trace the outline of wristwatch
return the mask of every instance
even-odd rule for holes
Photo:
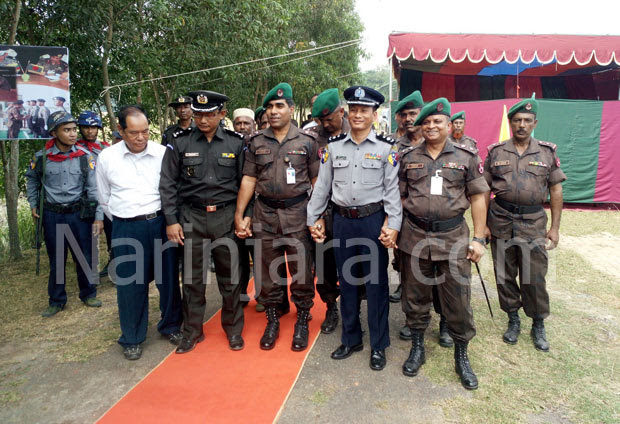
[[[482,238],[474,237],[473,236],[472,241],[475,241],[481,244],[481,245],[486,247],[487,243],[487,240]]]

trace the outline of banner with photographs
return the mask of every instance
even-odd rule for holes
[[[69,72],[69,50],[65,47],[17,46],[0,45],[0,139],[22,139],[49,138],[46,125],[48,116],[55,111],[62,110],[70,111]]]

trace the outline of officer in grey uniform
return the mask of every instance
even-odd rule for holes
[[[48,282],[49,306],[43,313],[43,317],[51,317],[63,309],[67,301],[67,295],[65,289],[65,280],[56,280],[59,275],[64,276],[64,271],[57,271],[57,264],[66,264],[67,248],[71,251],[76,268],[80,299],[89,307],[101,307],[101,301],[96,298],[97,288],[93,279],[92,269],[93,259],[91,244],[93,235],[99,235],[103,229],[103,212],[97,204],[97,193],[95,171],[95,158],[86,148],[77,145],[77,129],[76,120],[68,113],[60,111],[51,115],[47,124],[53,138],[47,142],[44,149],[36,153],[26,174],[27,194],[33,217],[37,219],[43,219],[44,238],[50,265],[50,272]],[[58,225],[66,226],[77,242],[77,246],[70,242],[65,233],[58,239]],[[39,210],[40,195],[44,196],[44,211]],[[85,259],[87,268],[84,267],[80,255]],[[89,216],[94,211],[94,218]],[[63,257],[57,258],[59,252]]]
[[[398,187],[398,154],[396,146],[391,138],[379,136],[372,130],[372,124],[377,115],[376,109],[385,101],[383,95],[371,88],[356,86],[345,89],[344,96],[349,106],[349,122],[351,126],[351,133],[329,138],[327,147],[321,150],[321,165],[318,179],[308,206],[307,222],[315,242],[325,241],[325,220],[320,217],[327,207],[330,198],[333,203],[335,252],[341,291],[342,343],[330,356],[334,359],[343,359],[363,349],[362,332],[359,317],[358,286],[364,283],[366,287],[371,350],[370,367],[374,370],[382,370],[386,364],[385,349],[390,345],[388,322],[389,303],[388,274],[388,248],[395,247],[402,220],[402,207]]]

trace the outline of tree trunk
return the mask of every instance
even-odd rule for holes
[[[17,182],[18,178],[19,148],[19,140],[11,140],[10,145],[10,151],[8,161],[8,165],[5,150],[5,142],[0,146],[2,150],[2,157],[5,180],[5,194],[9,235],[9,255],[12,260],[20,259],[22,256],[19,237],[18,216],[18,198],[19,190]],[[22,2],[21,0],[15,0],[15,7],[8,45],[15,45],[16,33],[20,17]]]
[[[108,69],[108,64],[109,52],[112,46],[113,34],[114,12],[113,4],[109,6],[108,25],[105,42],[104,45],[104,50],[102,60],[102,69],[103,83],[104,87],[109,87],[110,83]],[[116,117],[112,105],[110,92],[106,91],[104,95],[104,101],[110,120],[110,126],[113,132],[118,130]]]

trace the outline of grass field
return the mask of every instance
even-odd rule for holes
[[[496,318],[490,318],[477,275],[473,276],[473,305],[478,334],[470,344],[470,359],[480,381],[480,388],[473,392],[458,389],[453,395],[435,403],[448,422],[487,423],[541,422],[620,423],[620,370],[616,370],[620,349],[620,279],[618,270],[600,265],[606,257],[612,264],[620,244],[620,213],[564,211],[559,248],[551,252],[548,284],[551,300],[551,317],[546,321],[551,350],[546,354],[534,350],[529,334],[531,322],[521,311],[522,332],[517,346],[505,345],[501,339],[507,320],[498,304],[489,250],[481,266]],[[67,264],[69,301],[66,310],[53,319],[44,319],[39,315],[47,305],[47,258],[42,251],[41,276],[34,276],[34,251],[28,250],[23,261],[0,264],[0,329],[5,345],[0,363],[0,408],[6,405],[26,404],[21,389],[29,370],[25,360],[40,356],[53,357],[58,363],[97,361],[97,356],[114,345],[120,332],[117,313],[115,287],[104,278],[98,292],[103,308],[86,308],[77,298],[77,285],[71,261]],[[427,362],[420,373],[438,385],[455,386],[453,350],[439,348],[429,335],[427,339]],[[152,289],[151,311],[157,308],[157,291]],[[317,393],[315,403],[325,403],[327,394]],[[596,245],[602,234],[611,245]],[[157,316],[151,313],[151,325],[155,324]],[[572,241],[563,245],[563,237]]]

